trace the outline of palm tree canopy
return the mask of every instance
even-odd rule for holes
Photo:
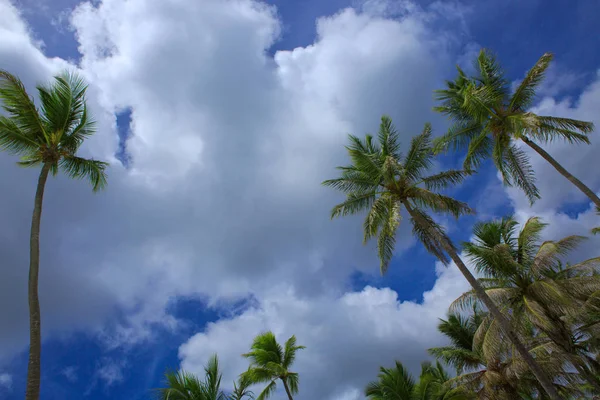
[[[385,273],[392,258],[396,240],[396,232],[400,222],[401,207],[409,204],[420,217],[428,222],[432,228],[445,238],[444,229],[428,215],[428,211],[456,216],[473,213],[466,203],[454,199],[441,193],[442,190],[461,182],[469,174],[460,170],[449,170],[430,175],[426,174],[433,166],[433,154],[431,146],[431,126],[427,123],[422,133],[413,138],[405,156],[401,155],[399,135],[388,116],[382,116],[377,139],[368,134],[364,140],[352,135],[349,136],[350,143],[346,148],[351,160],[351,165],[337,168],[342,172],[339,178],[324,181],[323,184],[338,190],[346,195],[346,200],[334,207],[331,213],[332,218],[360,213],[366,211],[367,215],[364,222],[364,242],[378,235],[377,249],[381,264],[381,272]],[[447,264],[449,260],[440,243],[431,237],[430,233],[418,224],[413,224],[413,233],[431,253]]]
[[[225,394],[220,388],[222,375],[220,371],[217,355],[212,355],[204,369],[205,373],[205,380],[200,380],[194,375],[185,371],[171,372],[167,372],[165,376],[166,380],[166,387],[158,390],[158,397],[162,400],[228,400]]]
[[[37,89],[40,100],[40,109],[36,107],[32,98],[28,95],[22,82],[15,76],[4,70],[0,70],[0,99],[7,116],[0,116],[0,149],[20,156],[19,166],[28,167],[38,166],[43,164],[48,166],[54,175],[60,170],[73,178],[89,180],[95,191],[106,187],[106,178],[105,169],[109,164],[97,160],[81,158],[76,155],[81,144],[94,133],[94,122],[89,115],[86,105],[85,95],[87,87],[83,79],[72,73],[66,72],[55,77],[54,82],[48,85],[38,85]]]
[[[377,380],[369,383],[365,390],[365,394],[369,400],[412,400],[413,392],[416,384],[414,379],[411,375],[401,363],[396,360],[395,367],[391,368],[380,367],[380,371]]]
[[[465,169],[477,168],[484,158],[492,158],[507,185],[515,185],[523,190],[531,202],[540,197],[535,182],[534,173],[525,152],[514,143],[514,139],[526,138],[535,141],[547,142],[557,139],[562,139],[572,143],[589,143],[588,133],[592,132],[594,128],[592,123],[572,119],[538,115],[528,110],[533,104],[537,90],[553,57],[550,53],[544,54],[530,70],[514,91],[510,91],[510,83],[492,53],[482,49],[474,63],[475,72],[474,76],[468,76],[458,67],[458,77],[453,81],[447,81],[445,90],[436,90],[437,99],[442,103],[435,110],[451,117],[455,123],[446,134],[438,139],[435,145],[436,151],[447,149],[467,149],[464,164]]]
[[[289,387],[291,394],[299,393],[299,377],[297,373],[289,371],[295,359],[297,351],[306,348],[303,346],[297,345],[295,336],[292,336],[288,339],[283,347],[278,343],[274,334],[269,331],[256,336],[253,341],[250,352],[242,355],[250,360],[251,364],[248,370],[242,374],[249,384],[268,383],[267,387],[261,393],[256,400],[262,400],[268,398],[274,393],[278,379],[284,381]]]

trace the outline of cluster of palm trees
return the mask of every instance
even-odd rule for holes
[[[571,119],[538,115],[530,111],[536,92],[553,57],[545,53],[513,91],[492,53],[482,50],[474,62],[475,72],[469,75],[459,68],[457,78],[435,93],[441,104],[434,109],[450,117],[452,125],[447,133],[433,141],[429,123],[413,138],[404,156],[398,136],[390,118],[383,116],[377,137],[368,135],[363,139],[351,135],[347,148],[352,164],[340,168],[341,176],[323,183],[346,194],[346,200],[332,209],[332,218],[366,211],[364,242],[376,237],[381,273],[385,273],[392,259],[402,212],[409,214],[413,233],[429,252],[445,264],[454,263],[473,288],[452,305],[464,314],[452,314],[440,327],[454,343],[449,347],[432,349],[432,354],[455,369],[459,375],[451,380],[440,365],[425,365],[418,384],[398,364],[395,369],[381,369],[380,382],[369,386],[367,395],[375,399],[405,399],[400,395],[388,394],[387,385],[396,375],[406,377],[402,391],[424,399],[426,393],[444,393],[441,398],[460,398],[474,394],[481,398],[548,398],[554,400],[586,394],[600,394],[599,333],[600,307],[599,258],[567,265],[562,258],[584,238],[575,235],[558,241],[538,243],[544,224],[536,217],[527,221],[517,235],[517,222],[511,218],[476,225],[474,242],[463,245],[463,251],[472,261],[478,277],[471,272],[434,214],[462,215],[475,213],[468,205],[447,195],[444,190],[459,184],[490,157],[507,185],[521,188],[532,204],[540,195],[532,166],[522,145],[530,147],[589,198],[600,214],[600,197],[553,158],[541,145],[554,140],[588,144],[593,123]],[[0,149],[20,156],[19,166],[40,168],[31,224],[29,282],[30,340],[26,400],[40,399],[41,322],[38,291],[40,227],[44,191],[48,175],[62,171],[70,177],[88,179],[95,191],[106,187],[106,162],[78,157],[79,146],[94,133],[94,122],[89,116],[85,101],[86,86],[83,80],[70,72],[58,75],[50,85],[38,85],[39,108],[17,77],[0,69],[0,100],[5,114],[0,116]],[[250,354],[251,367],[241,375],[232,398],[239,399],[250,396],[249,384],[269,383],[257,399],[269,398],[280,381],[289,399],[298,391],[298,375],[288,370],[299,347],[292,336],[282,349],[271,332],[255,338]],[[169,374],[169,387],[161,392],[169,399],[225,399],[219,388],[220,378],[216,356],[208,363],[204,382],[186,373]],[[430,173],[436,154],[450,150],[466,150],[463,169]],[[190,397],[191,387],[198,388],[204,397]],[[465,317],[464,307],[474,311]]]
[[[251,352],[241,355],[251,361],[247,370],[240,375],[231,393],[227,394],[221,388],[221,375],[217,355],[213,355],[209,360],[205,368],[205,379],[201,380],[192,374],[184,371],[166,373],[166,387],[158,389],[159,399],[164,400],[266,400],[274,394],[277,387],[277,382],[281,382],[289,400],[293,400],[292,395],[298,393],[299,379],[298,373],[289,371],[296,357],[296,352],[305,347],[297,345],[295,336],[291,336],[282,347],[278,342],[274,334],[269,331],[255,337],[251,346]],[[249,389],[253,384],[268,384],[255,399],[253,392]]]
[[[474,242],[463,245],[463,251],[472,263],[478,277],[465,264],[457,248],[432,214],[449,214],[455,217],[475,212],[468,205],[445,194],[443,190],[459,184],[487,158],[491,158],[502,176],[505,185],[521,188],[532,203],[540,197],[528,156],[519,143],[524,143],[540,155],[590,199],[600,211],[600,200],[596,194],[562,166],[538,144],[561,139],[571,143],[590,143],[588,134],[593,131],[593,123],[564,118],[538,115],[528,110],[553,56],[545,53],[513,91],[494,56],[483,49],[474,62],[474,74],[468,75],[459,67],[458,77],[436,93],[441,105],[433,109],[449,116],[453,124],[445,135],[432,141],[430,124],[426,124],[423,132],[413,138],[405,155],[401,154],[399,136],[390,119],[384,115],[376,138],[370,135],[363,139],[350,135],[347,148],[352,164],[340,168],[341,176],[323,183],[346,194],[346,200],[333,208],[331,218],[365,212],[364,241],[376,237],[382,273],[386,272],[393,255],[397,232],[403,208],[410,218],[414,234],[431,254],[447,265],[452,260],[473,288],[455,301],[452,308],[464,314],[452,314],[439,327],[454,343],[449,347],[432,349],[432,354],[457,369],[458,377],[444,381],[439,396],[426,398],[462,398],[466,396],[484,399],[546,398],[554,400],[600,394],[599,334],[600,330],[600,257],[572,265],[564,263],[564,258],[584,237],[570,236],[558,241],[539,242],[544,224],[537,218],[529,219],[517,235],[517,222],[512,218],[476,224]],[[369,398],[397,400],[419,398],[409,378],[400,385],[406,394],[400,395],[393,389],[371,390],[391,375],[408,377],[398,363],[394,370],[381,369],[380,380],[367,388]],[[443,151],[467,149],[462,169],[429,174],[435,155]],[[473,306],[470,316],[463,312]],[[458,390],[449,394],[442,390]]]
[[[552,383],[561,398],[568,399],[588,398],[600,392],[600,366],[597,361],[600,350],[600,343],[597,338],[600,331],[600,280],[597,275],[600,257],[589,259],[573,264],[563,264],[559,258],[575,248],[584,238],[580,236],[570,236],[554,241],[539,242],[540,235],[545,226],[537,217],[531,217],[518,229],[518,222],[511,218],[475,224],[473,241],[464,244],[463,249],[481,276],[478,280],[492,300],[501,306],[504,313],[511,316],[512,325],[543,371],[552,378]],[[542,387],[491,314],[485,310],[475,292],[470,290],[454,301],[447,319],[441,321],[438,328],[450,341],[449,345],[428,350],[440,362],[454,369],[456,376],[450,379],[447,375],[438,374],[436,389],[428,398],[405,394],[396,395],[412,381],[400,363],[388,373],[403,379],[396,379],[394,385],[383,386],[383,376],[366,390],[367,397],[374,400],[455,399],[496,399],[501,400],[547,398]],[[386,388],[387,398],[370,389],[377,384]]]

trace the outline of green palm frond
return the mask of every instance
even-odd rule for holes
[[[238,378],[237,382],[234,382],[234,387],[231,396],[230,400],[243,400],[245,399],[250,400],[254,400],[254,393],[248,388],[253,384],[246,373],[247,372],[243,372]]]
[[[282,366],[287,369],[292,365],[295,359],[297,350],[305,349],[305,346],[300,346],[296,345],[296,338],[293,334],[286,342],[284,346],[284,353]]]
[[[96,160],[82,158],[74,156],[64,156],[60,162],[60,165],[64,172],[70,177],[76,179],[86,179],[91,183],[94,191],[97,191],[104,188],[107,183],[107,178],[105,170],[108,165],[108,163]]]
[[[21,130],[14,121],[4,116],[0,116],[0,149],[16,155],[25,155],[30,156],[35,154],[39,149],[39,143],[37,143],[35,139],[24,133]]]
[[[505,150],[503,154],[503,159],[505,160],[506,170],[502,169],[503,175],[505,177],[505,181],[512,185],[516,186],[522,190],[528,198],[532,205],[540,196],[539,191],[535,183],[535,173],[527,155],[523,150],[514,145],[510,145]]]
[[[365,395],[370,400],[410,400],[415,386],[415,380],[401,363],[396,361],[394,368],[390,368],[380,367],[380,372],[377,381],[370,382],[365,389]]]
[[[457,185],[463,182],[465,178],[471,174],[469,172],[462,170],[447,170],[434,175],[423,178],[422,182],[425,184],[425,188],[430,191],[435,191],[444,189],[452,187]]]
[[[532,68],[528,72],[523,80],[519,85],[512,95],[509,104],[509,109],[512,111],[520,111],[525,110],[532,106],[534,101],[537,89],[545,77],[545,73],[553,58],[552,53],[544,53]]]
[[[46,142],[48,137],[42,120],[32,98],[28,94],[22,82],[15,76],[4,70],[0,70],[0,101],[2,101],[2,107],[23,135],[38,143]]]
[[[256,399],[257,400],[265,400],[271,397],[274,393],[276,389],[276,382],[277,381],[273,380],[266,386]]]

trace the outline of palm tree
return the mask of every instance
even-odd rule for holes
[[[538,144],[560,139],[573,143],[589,143],[588,133],[592,132],[594,128],[592,123],[572,119],[538,115],[528,110],[533,103],[538,88],[553,57],[550,53],[544,54],[530,70],[514,92],[509,91],[510,85],[499,65],[489,51],[481,50],[475,62],[476,75],[470,78],[458,67],[458,78],[453,81],[448,81],[446,89],[436,91],[437,99],[441,101],[442,105],[433,109],[451,117],[456,124],[436,142],[436,152],[449,148],[468,148],[464,163],[466,169],[477,167],[483,159],[491,157],[503,177],[504,183],[510,186],[515,185],[522,189],[532,203],[540,197],[535,182],[534,172],[524,151],[516,145],[515,141],[520,140],[533,149],[589,198],[596,206],[600,208],[600,199],[594,192],[569,172]]]
[[[422,363],[422,369],[419,380],[414,389],[412,400],[470,400],[475,399],[475,393],[462,387],[452,387],[450,377],[438,361],[434,366],[429,361]]]
[[[450,170],[428,176],[424,175],[432,167],[433,155],[431,144],[431,128],[428,123],[421,134],[414,137],[405,157],[401,157],[399,138],[390,118],[383,116],[376,143],[371,135],[367,135],[364,141],[350,134],[350,144],[347,149],[353,164],[339,168],[342,172],[340,178],[325,181],[323,184],[334,188],[346,194],[346,200],[334,207],[331,214],[332,218],[367,211],[364,227],[364,242],[378,235],[378,251],[381,262],[381,272],[385,273],[393,254],[397,229],[399,225],[401,208],[405,208],[411,218],[414,234],[429,251],[445,264],[449,264],[449,258],[453,261],[504,330],[535,375],[553,400],[560,399],[551,381],[544,373],[513,330],[508,320],[500,311],[458,255],[456,248],[442,228],[427,212],[432,211],[451,215],[455,217],[473,212],[468,205],[443,194],[438,191],[459,183],[468,175],[464,171]]]
[[[237,382],[234,382],[234,390],[230,396],[229,400],[242,400],[247,399],[251,400],[254,399],[254,393],[248,389],[253,384],[250,380],[248,375],[243,373],[239,377]]]
[[[475,307],[469,315],[450,313],[447,320],[441,320],[438,328],[450,341],[450,345],[428,349],[429,353],[446,364],[456,369],[457,376],[450,380],[451,386],[475,393],[479,399],[504,399],[509,400],[536,393],[539,389],[535,379],[528,370],[522,359],[513,350],[511,344],[489,337],[499,333],[498,328],[489,317],[487,313],[480,311]],[[543,361],[544,371],[555,378],[560,376],[563,381],[561,371],[556,373],[562,364],[557,367],[548,357],[541,359]],[[566,389],[563,385],[558,385],[557,389],[564,393]],[[528,339],[529,348],[533,341]],[[522,333],[524,337],[529,337]]]
[[[219,369],[219,363],[216,353],[209,360],[205,368],[205,378],[203,381],[198,379],[195,375],[185,371],[169,372],[165,375],[167,387],[158,389],[159,399],[164,400],[227,400],[226,396],[220,388],[222,374]]]
[[[88,114],[85,97],[86,87],[85,82],[74,74],[64,73],[55,77],[55,81],[49,85],[37,85],[41,108],[37,108],[20,80],[8,72],[0,69],[0,99],[7,116],[0,116],[0,149],[22,157],[17,164],[24,167],[41,167],[35,198],[31,226],[29,280],[28,287],[30,326],[30,340],[26,396],[26,400],[35,400],[39,399],[41,348],[41,322],[38,292],[39,260],[39,237],[43,198],[46,181],[49,173],[56,175],[60,169],[71,178],[83,178],[90,181],[95,192],[106,185],[105,170],[107,163],[91,159],[80,158],[76,154],[83,141],[94,133],[94,124]]]
[[[380,367],[380,371],[377,380],[369,383],[365,390],[365,394],[369,400],[412,400],[412,398],[416,384],[414,379],[399,361],[395,361],[395,368],[390,368]]]
[[[589,348],[580,342],[581,335],[569,324],[569,318],[576,315],[585,307],[585,303],[595,292],[600,291],[600,277],[596,276],[600,269],[600,257],[587,260],[577,264],[564,267],[560,259],[575,248],[586,237],[578,236],[569,236],[557,241],[538,242],[545,225],[538,217],[531,217],[523,226],[520,232],[516,232],[518,224],[513,217],[500,220],[476,224],[474,228],[475,240],[464,245],[465,252],[473,261],[479,273],[485,277],[479,280],[492,300],[501,305],[513,316],[513,323],[529,323],[548,337],[554,345],[552,351],[554,355],[561,354],[574,366],[584,379],[600,393],[600,381],[593,370],[600,372],[598,364],[594,357],[589,355]],[[474,292],[469,292],[457,299],[456,306],[469,305],[478,300]]]
[[[274,393],[278,380],[281,380],[289,400],[293,400],[292,394],[298,394],[299,378],[298,373],[289,371],[295,359],[297,351],[306,348],[303,346],[296,345],[296,337],[292,336],[287,340],[283,348],[276,340],[275,335],[270,331],[256,336],[253,341],[250,352],[242,355],[251,360],[250,368],[243,374],[250,384],[265,383],[269,382],[266,387],[255,400],[263,400],[268,398]]]

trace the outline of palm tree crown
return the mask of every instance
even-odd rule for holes
[[[255,337],[251,346],[251,352],[242,355],[251,361],[250,369],[243,373],[245,379],[252,384],[261,383],[268,383],[267,387],[258,395],[257,400],[263,400],[271,396],[275,392],[277,381],[281,380],[288,396],[290,400],[292,395],[298,393],[299,387],[299,378],[298,373],[291,372],[290,369],[296,357],[296,351],[306,348],[296,344],[296,337],[292,336],[288,339],[283,347],[277,342],[274,334],[269,331]]]
[[[544,54],[527,74],[515,90],[511,92],[510,85],[499,65],[490,52],[482,50],[474,63],[476,72],[474,76],[468,76],[458,67],[458,77],[454,80],[446,83],[446,89],[436,91],[438,100],[442,102],[435,110],[451,117],[455,123],[448,133],[436,141],[436,151],[451,148],[456,149],[467,148],[464,164],[465,169],[476,168],[483,159],[491,157],[507,185],[514,185],[522,189],[532,203],[540,197],[535,182],[534,172],[529,162],[527,154],[515,144],[514,140],[522,140],[541,155],[599,206],[600,199],[589,189],[567,171],[534,142],[547,142],[557,139],[562,139],[572,143],[589,143],[588,133],[593,131],[593,123],[571,119],[538,115],[528,110],[535,99],[535,94],[553,57],[550,53]]]
[[[84,80],[74,74],[64,73],[55,77],[55,82],[50,85],[38,85],[37,88],[42,108],[37,108],[19,79],[6,71],[0,70],[0,99],[8,116],[0,116],[0,149],[22,156],[18,165],[28,167],[46,165],[55,176],[59,169],[72,178],[84,178],[90,181],[95,191],[101,189],[106,185],[105,162],[78,157],[76,154],[83,141],[94,133],[94,122],[89,116],[85,100],[86,86]]]
[[[442,246],[430,232],[434,231],[445,238],[444,229],[428,215],[427,211],[450,214],[456,217],[473,212],[466,204],[440,193],[440,190],[461,182],[468,175],[464,171],[450,170],[430,175],[426,174],[433,164],[433,154],[431,148],[431,126],[426,124],[423,132],[413,138],[406,156],[401,155],[399,136],[389,117],[383,115],[376,141],[370,134],[363,140],[350,134],[350,145],[346,147],[352,161],[351,165],[337,168],[341,171],[341,177],[323,182],[327,186],[332,187],[346,194],[346,200],[334,207],[331,213],[332,218],[368,211],[364,224],[364,242],[378,235],[378,252],[381,263],[381,272],[385,273],[392,257],[396,239],[396,231],[400,222],[400,212],[402,207],[410,207],[417,216],[428,224],[429,230],[421,224],[413,224],[413,233],[431,253],[445,263],[450,262]]]
[[[165,375],[167,387],[158,389],[159,399],[162,400],[228,400],[225,394],[220,388],[222,374],[220,372],[218,359],[215,353],[209,360],[205,368],[205,379],[201,380],[191,373],[183,371],[173,372],[169,372]]]

